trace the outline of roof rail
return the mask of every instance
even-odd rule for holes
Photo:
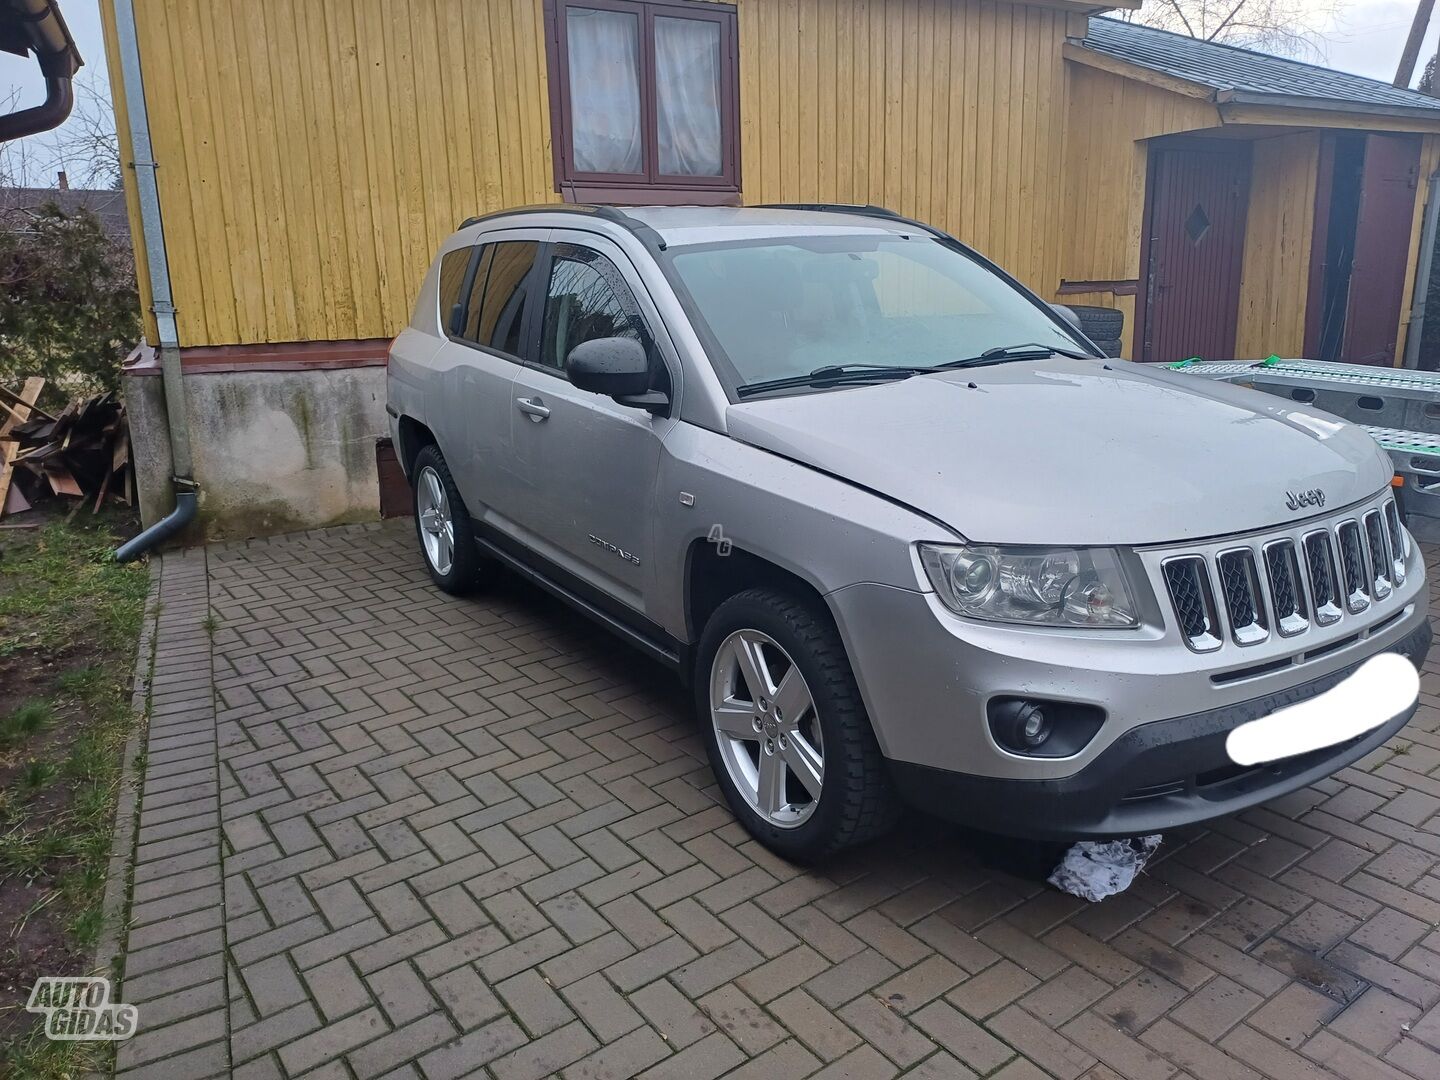
[[[905,216],[888,208],[871,204],[791,203],[759,204],[758,208],[837,213],[880,218],[901,224],[911,225],[942,240],[965,246],[953,236],[934,226]]]
[[[869,204],[813,203],[768,203],[756,205],[756,209],[771,209],[842,213],[865,216],[892,218],[902,218],[899,214],[885,207]]]
[[[614,222],[625,228],[640,239],[647,246],[663,252],[667,245],[663,238],[649,225],[613,206],[600,205],[592,207],[595,215]]]
[[[574,213],[603,219],[621,226],[641,240],[646,246],[658,251],[664,251],[667,245],[663,238],[649,225],[613,206],[591,204],[558,203],[523,206],[466,218],[457,228],[464,229],[491,219],[524,214],[557,213]]]

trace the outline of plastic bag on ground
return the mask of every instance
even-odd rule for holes
[[[1061,891],[1094,902],[1123,891],[1130,885],[1161,843],[1161,834],[1155,834],[1143,837],[1111,841],[1081,841],[1071,846],[1047,880]]]

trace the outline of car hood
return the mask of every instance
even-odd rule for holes
[[[1258,392],[1148,365],[1058,358],[1023,361],[736,404],[726,411],[730,436],[868,488],[939,520],[975,543],[1139,545],[1222,535],[1284,524],[1323,512],[1312,503],[1291,510],[1288,493],[1320,490],[1327,511],[1375,494],[1392,476],[1388,459],[1364,430],[1320,411]]]

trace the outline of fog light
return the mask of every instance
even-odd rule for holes
[[[996,742],[1003,748],[1013,753],[1039,757],[1064,757],[1078,752],[1096,734],[1103,723],[1105,711],[1095,706],[1066,702],[1011,697],[991,699],[987,709],[989,725]]]
[[[1021,735],[1025,743],[1032,747],[1043,743],[1049,734],[1049,724],[1044,712],[1040,706],[1027,705],[1022,711],[1022,726]]]
[[[1051,729],[1050,722],[1042,705],[1036,702],[1013,698],[992,709],[992,727],[997,737],[1007,748],[1021,752],[1032,752],[1048,739]]]

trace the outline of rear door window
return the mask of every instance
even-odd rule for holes
[[[539,243],[534,241],[504,241],[487,246],[476,274],[466,318],[465,337],[481,345],[515,357],[522,355],[530,279],[539,252]]]

